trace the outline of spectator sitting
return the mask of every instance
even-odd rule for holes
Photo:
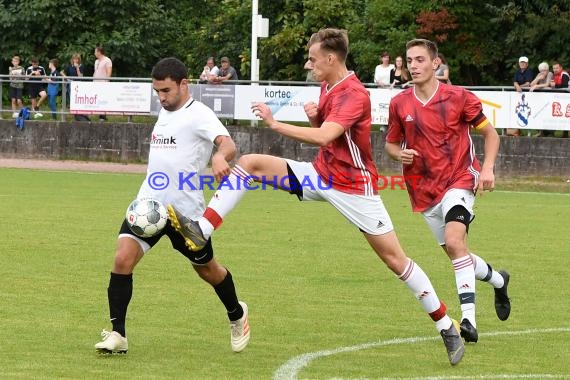
[[[435,72],[435,76],[440,82],[448,84],[452,84],[449,78],[449,67],[445,58],[443,54],[439,53],[438,54],[438,59],[439,63],[438,67]]]
[[[43,117],[43,114],[39,112],[41,104],[44,102],[47,97],[47,93],[43,82],[43,78],[45,78],[46,74],[44,67],[39,65],[39,61],[36,57],[32,57],[30,60],[31,65],[27,68],[26,72],[26,76],[28,77],[30,82],[28,86],[29,93],[31,101],[32,108],[34,112],[34,118],[39,118]],[[36,99],[39,95],[39,100]]]
[[[394,69],[394,65],[390,63],[390,56],[388,52],[384,51],[380,56],[381,64],[377,65],[375,69],[374,76],[374,82],[380,87],[388,87],[391,85],[390,78],[390,72]]]
[[[517,92],[522,92],[523,88],[527,89],[530,88],[530,84],[533,80],[534,76],[532,70],[528,68],[529,64],[529,59],[525,56],[521,56],[519,59],[519,67],[516,71],[514,75],[514,87]]]
[[[552,80],[553,73],[549,71],[549,66],[547,62],[543,62],[538,65],[539,72],[533,81],[531,82],[529,91],[533,91],[537,89],[548,89]]]
[[[404,68],[403,60],[402,56],[397,56],[395,59],[395,65],[394,69],[390,73],[390,78],[391,88],[397,87],[398,88],[405,88],[411,85],[411,76],[409,72],[405,66]]]
[[[218,74],[215,78],[212,78],[212,82],[220,84],[228,80],[238,80],[238,76],[236,71],[230,64],[229,57],[221,57],[221,67]]]
[[[199,79],[199,83],[207,83],[212,82],[213,78],[217,77],[219,73],[219,69],[215,64],[215,62],[214,57],[209,57],[206,64],[203,69],[202,73],[200,75]]]

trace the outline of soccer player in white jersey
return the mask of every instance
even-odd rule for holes
[[[198,174],[203,172],[210,160],[214,177],[218,179],[230,173],[229,161],[235,156],[235,145],[228,132],[210,108],[192,98],[188,88],[187,69],[181,61],[175,58],[166,58],[159,61],[152,70],[152,84],[160,100],[162,107],[152,133],[148,163],[147,175],[139,190],[137,197],[151,197],[167,204],[173,204],[189,215],[201,216],[205,208],[203,193],[198,182]],[[247,304],[238,300],[231,273],[214,259],[211,239],[198,251],[192,251],[185,246],[185,241],[169,223],[159,234],[150,238],[141,238],[132,233],[124,220],[120,230],[108,288],[108,299],[112,331],[102,330],[102,340],[94,346],[101,353],[127,353],[128,347],[125,325],[126,314],[133,290],[133,270],[142,257],[165,235],[169,238],[174,249],[187,257],[200,278],[211,285],[227,311],[230,324],[232,351],[241,352],[248,344],[250,335]],[[160,172],[160,181],[155,177]],[[214,146],[216,150],[212,156]]]
[[[427,275],[414,261],[407,257],[398,240],[389,215],[377,193],[378,174],[373,158],[370,140],[371,118],[371,105],[368,92],[353,72],[347,70],[348,39],[346,31],[337,29],[325,29],[313,34],[308,43],[309,57],[306,67],[311,70],[315,79],[322,82],[319,104],[310,102],[303,106],[313,129],[275,121],[269,106],[261,102],[253,104],[252,109],[271,129],[284,136],[303,142],[320,146],[317,156],[313,162],[301,162],[268,155],[253,154],[242,156],[228,178],[230,186],[220,186],[203,215],[196,221],[186,218],[185,213],[175,205],[167,205],[172,224],[186,239],[187,244],[193,249],[200,249],[226,216],[237,204],[247,190],[249,179],[257,182],[277,178],[275,186],[296,195],[303,201],[325,201],[332,205],[357,228],[378,256],[399,279],[404,282],[429,316],[442,336],[450,363],[454,365],[460,361],[464,353],[464,345],[458,330],[446,312],[446,306],[439,299]]]

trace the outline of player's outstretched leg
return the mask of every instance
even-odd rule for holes
[[[510,299],[508,296],[508,287],[510,276],[508,272],[504,270],[498,271],[505,281],[502,287],[494,289],[495,293],[495,307],[496,313],[498,317],[502,322],[508,319],[511,311]]]
[[[240,301],[239,303],[243,310],[243,316],[239,319],[235,321],[230,321],[231,341],[231,347],[234,352],[241,352],[247,346],[250,339],[250,332],[248,320],[248,305],[244,302]]]
[[[128,350],[128,343],[127,338],[115,331],[111,331],[103,330],[101,333],[102,340],[95,345],[96,350],[100,353],[109,354],[117,353],[122,354],[126,354]]]
[[[201,228],[197,222],[186,217],[180,213],[171,205],[167,205],[167,210],[171,224],[175,229],[178,232],[184,237],[186,244],[191,251],[198,251],[204,248],[208,240],[203,235]]]

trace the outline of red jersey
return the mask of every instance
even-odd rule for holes
[[[348,193],[371,196],[377,194],[378,173],[373,159],[370,136],[371,124],[371,104],[368,92],[352,71],[345,78],[327,90],[326,82],[322,84],[318,108],[318,124],[320,125],[324,122],[334,122],[340,124],[345,130],[344,134],[340,136],[326,146],[320,148],[316,157],[313,161],[313,166],[325,183],[337,190]]]
[[[483,113],[480,100],[471,92],[463,88],[439,83],[437,90],[431,98],[424,104],[415,95],[413,87],[401,92],[391,100],[389,108],[389,125],[386,141],[390,143],[402,144],[404,148],[417,150],[419,156],[414,157],[412,165],[403,165],[403,170],[413,210],[421,212],[439,203],[448,189],[455,188],[473,190],[480,171],[480,166],[475,154],[474,146],[470,134],[470,127],[480,128],[487,124],[487,120]]]

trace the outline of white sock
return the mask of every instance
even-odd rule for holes
[[[414,262],[410,259],[403,273],[397,277],[403,281],[421,304],[423,308],[430,316],[435,312],[443,308],[443,313],[445,313],[445,306],[440,301],[436,293],[430,280],[423,270]],[[435,321],[437,330],[439,331],[449,328],[451,324],[451,319],[445,314],[441,318]]]
[[[231,170],[231,174],[219,185],[217,190],[206,208],[213,210],[219,219],[218,223],[212,223],[212,220],[207,218],[208,210],[205,212],[205,216],[201,217],[198,221],[205,238],[209,238],[215,229],[233,208],[237,205],[253,182],[253,180],[248,172],[244,170],[241,166],[237,165]]]
[[[467,255],[458,259],[452,260],[453,267],[455,272],[455,276],[457,288],[462,314],[462,319],[468,319],[474,327],[476,327],[475,316],[475,275],[473,262],[470,255]]]
[[[501,288],[504,284],[504,280],[502,276],[489,265],[482,258],[471,252],[471,256],[474,262],[475,270],[475,275],[476,279],[487,282],[495,288]]]

